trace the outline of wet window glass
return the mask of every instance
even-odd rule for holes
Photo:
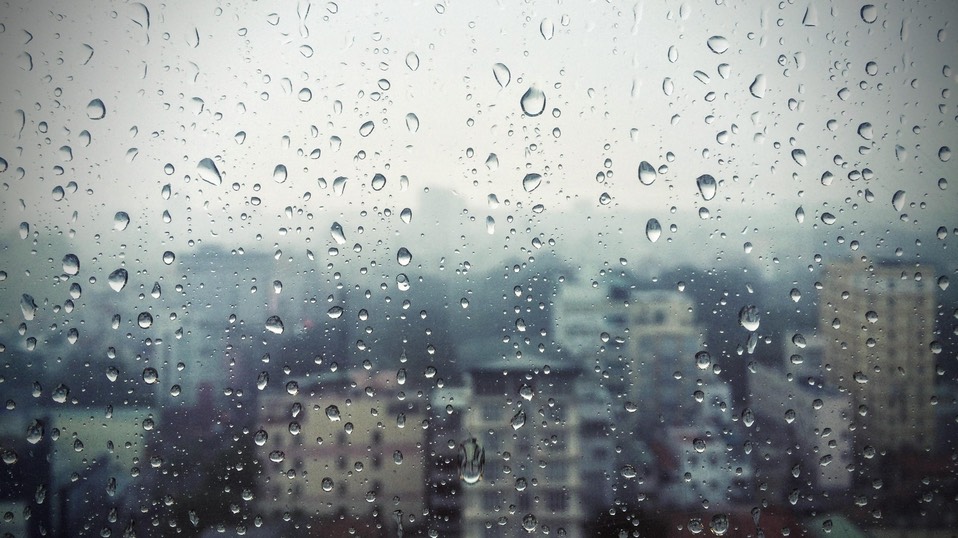
[[[956,7],[949,3],[804,0],[800,2],[328,2],[37,2],[0,5],[0,501],[0,536],[714,536],[949,536],[958,525],[958,336],[956,181]]]

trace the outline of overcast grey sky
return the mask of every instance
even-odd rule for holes
[[[333,245],[347,252],[356,241],[368,247],[355,260],[381,259],[402,244],[428,249],[453,228],[452,246],[501,245],[513,227],[515,243],[528,247],[534,235],[557,238],[557,248],[576,250],[604,229],[609,260],[645,253],[662,262],[686,258],[710,265],[717,256],[741,255],[746,240],[764,260],[855,235],[867,250],[890,229],[933,244],[935,228],[955,226],[956,188],[938,189],[939,177],[953,180],[954,162],[939,159],[939,148],[958,140],[953,102],[955,33],[947,27],[958,9],[951,3],[889,2],[865,11],[854,2],[772,4],[485,2],[282,3],[242,2],[219,7],[202,2],[114,3],[9,2],[2,9],[0,48],[3,93],[0,102],[0,155],[10,164],[1,174],[3,230],[13,235],[24,220],[43,238],[75,230],[74,246],[109,266],[121,250],[153,263],[162,251],[187,252],[190,240],[213,241],[232,247],[325,251]],[[541,116],[523,115],[520,98],[533,86],[547,99]],[[197,179],[200,160],[213,159],[223,179],[217,186]],[[719,181],[716,197],[706,202],[698,192],[696,177],[708,173]],[[649,186],[637,181],[641,161],[666,167]],[[659,220],[666,233],[654,246],[643,237],[648,218]],[[455,191],[459,202],[450,208],[431,207],[439,189]],[[124,233],[113,229],[113,214],[128,211],[133,222]],[[529,172],[545,176],[534,192],[524,192],[521,179]],[[328,232],[333,222],[341,222],[349,242],[337,246]],[[106,117],[91,120],[88,102],[102,99]],[[502,86],[493,72],[497,62],[509,67],[509,84]],[[454,216],[463,226],[445,229],[425,224]],[[907,191],[901,212],[890,201],[897,190]],[[382,191],[370,188],[376,172],[388,178]],[[344,194],[334,194],[333,179],[348,177]],[[848,174],[866,167],[875,177],[856,180]],[[277,164],[288,169],[284,183],[273,180]],[[401,222],[400,211],[412,208],[412,224]],[[418,117],[418,131],[407,128],[407,114]],[[486,216],[496,220],[496,232],[487,235]],[[824,211],[837,217],[833,225],[822,224]],[[819,178],[828,171],[836,177],[827,187]],[[804,166],[793,158],[793,150],[805,151]],[[367,137],[359,132],[366,121],[375,125]],[[171,184],[171,199],[160,196],[164,184]],[[919,251],[912,242],[902,246],[910,256]],[[68,187],[62,200],[53,192],[56,186]],[[806,215],[801,223],[793,216],[800,206]],[[485,165],[494,152],[498,167]]]

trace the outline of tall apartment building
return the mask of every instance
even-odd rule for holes
[[[581,536],[586,513],[582,506],[583,484],[578,473],[581,454],[579,403],[575,388],[580,372],[578,368],[564,365],[558,359],[553,367],[521,365],[514,361],[470,362],[477,365],[467,374],[467,386],[471,392],[470,407],[464,418],[463,427],[484,450],[485,462],[482,480],[462,487],[462,535],[468,537],[518,537],[549,529],[551,534],[564,532],[569,536]]]
[[[929,345],[935,338],[935,277],[933,268],[913,263],[855,261],[833,264],[827,268],[819,303],[821,330],[825,343],[826,377],[831,384],[850,394],[857,412],[855,438],[859,446],[870,445],[880,450],[933,447],[935,434],[935,409],[930,402],[934,393],[935,361]]]
[[[324,524],[344,520],[361,529],[363,535],[380,525],[394,535],[400,522],[408,530],[420,526],[426,495],[422,453],[425,440],[426,401],[414,395],[405,395],[393,380],[384,376],[371,378],[358,374],[352,378],[345,376],[321,380],[314,385],[269,392],[259,398],[259,414],[254,439],[266,477],[256,500],[257,510],[265,517],[274,519],[283,513],[302,514]]]

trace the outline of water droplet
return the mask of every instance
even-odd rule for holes
[[[729,523],[727,515],[723,514],[718,514],[713,516],[709,526],[712,533],[717,536],[723,536],[729,531]]]
[[[269,375],[267,371],[262,371],[257,375],[256,385],[258,390],[264,390],[268,385],[269,379]]]
[[[329,308],[327,312],[328,317],[332,319],[337,319],[343,315],[344,311],[343,307],[338,306],[334,306]]]
[[[705,451],[707,447],[706,443],[703,439],[699,438],[695,438],[693,441],[693,448],[696,452],[701,453]]]
[[[807,159],[805,151],[802,149],[794,149],[791,151],[791,155],[794,161],[800,166],[804,167],[807,163]]]
[[[61,383],[56,387],[52,393],[52,398],[54,402],[61,403],[65,403],[69,396],[70,391],[68,387]]]
[[[795,217],[796,221],[800,224],[804,222],[805,214],[804,209],[800,206],[796,209],[795,213]]]
[[[501,63],[497,63],[493,65],[493,73],[496,80],[502,89],[503,88],[507,87],[511,80],[511,73],[507,66]]]
[[[263,430],[258,430],[253,437],[254,443],[258,446],[264,446],[268,439],[268,433]]]
[[[544,110],[546,106],[546,97],[544,93],[536,87],[532,86],[525,92],[521,98],[520,103],[522,111],[527,115],[531,117],[539,116]]]
[[[754,415],[753,411],[749,408],[745,408],[742,412],[741,417],[743,424],[747,427],[751,427],[754,423]]]
[[[861,19],[865,22],[869,24],[876,22],[878,15],[878,10],[875,5],[870,4],[866,4],[861,8],[860,13]]]
[[[346,240],[342,226],[337,222],[333,222],[331,226],[330,231],[332,237],[337,244],[342,245],[346,244]]]
[[[401,465],[403,461],[403,455],[401,451],[399,450],[395,450],[393,454],[393,460],[396,465]]]
[[[532,192],[541,185],[542,176],[536,173],[529,173],[523,178],[522,185],[524,189],[528,194]]]
[[[333,481],[330,477],[326,477],[322,479],[321,484],[322,489],[326,492],[330,492],[333,489],[334,485]]]
[[[150,328],[153,322],[153,316],[148,312],[141,312],[137,318],[137,323],[140,328],[145,329]]]
[[[826,212],[821,215],[821,220],[824,224],[829,225],[831,225],[835,223],[837,219],[833,214]]]
[[[265,328],[269,331],[275,334],[282,334],[284,330],[284,326],[282,321],[279,316],[274,315],[268,317],[265,324]]]
[[[142,377],[145,383],[150,384],[154,384],[158,382],[158,373],[156,369],[151,367],[146,367],[142,373]]]
[[[420,60],[418,56],[415,52],[410,52],[406,55],[405,62],[407,66],[411,71],[417,71],[420,65]]]
[[[754,79],[749,88],[751,95],[759,99],[764,98],[766,91],[767,87],[767,83],[766,78],[763,74],[758,74]]]
[[[359,134],[363,137],[367,137],[371,134],[375,127],[375,124],[371,121],[366,121],[360,126],[359,130]]]
[[[80,268],[80,264],[79,260],[77,256],[73,254],[67,254],[62,260],[62,265],[64,273],[72,276],[78,274]]]
[[[526,422],[526,416],[525,412],[520,410],[513,416],[510,422],[511,425],[514,430],[518,430],[524,426]]]
[[[696,182],[700,193],[702,197],[705,201],[710,201],[715,197],[717,190],[717,183],[713,176],[707,174],[703,174],[697,178]]]
[[[335,422],[341,420],[341,416],[340,411],[336,405],[328,405],[325,410],[325,414],[330,421]]]
[[[475,484],[481,480],[483,476],[484,464],[484,450],[479,444],[476,438],[473,438],[460,444],[458,461],[459,467],[459,476],[461,480],[467,484]]]
[[[412,210],[409,208],[404,208],[400,214],[400,218],[404,223],[409,224],[412,219]]]
[[[89,119],[94,120],[100,120],[104,118],[106,114],[106,109],[104,103],[99,99],[92,99],[88,104],[86,108],[86,112]]]
[[[530,534],[535,532],[538,526],[538,522],[536,517],[530,513],[524,516],[522,520],[522,526],[525,531]]]
[[[937,279],[937,283],[939,287],[942,291],[947,290],[948,287],[950,282],[948,277],[943,275]]]
[[[23,316],[26,321],[30,321],[34,319],[38,308],[34,298],[28,294],[22,294],[20,302],[21,311]]]
[[[209,158],[203,158],[197,165],[199,178],[213,185],[220,185],[222,182],[222,178],[221,174],[213,160]]]
[[[523,384],[519,390],[519,395],[524,399],[528,401],[532,399],[534,395],[534,389],[527,384]]]
[[[494,153],[490,153],[485,162],[485,164],[488,170],[493,171],[497,170],[499,163],[497,155]]]
[[[892,204],[895,210],[901,212],[905,204],[906,198],[906,194],[904,190],[899,190],[894,193],[892,200]]]
[[[376,173],[371,181],[371,186],[374,191],[379,191],[385,187],[386,183],[386,177],[380,173]]]
[[[862,139],[868,140],[872,140],[874,135],[872,124],[868,122],[864,122],[859,125],[857,132]]]
[[[757,330],[760,324],[760,314],[756,306],[752,305],[747,305],[740,310],[739,315],[739,323],[748,331],[753,332]]]
[[[642,161],[638,168],[638,176],[639,180],[642,184],[647,186],[652,184],[656,179],[656,171],[653,165],[646,161]]]
[[[711,365],[711,357],[709,352],[705,351],[700,351],[695,354],[695,359],[696,365],[700,370],[704,370],[708,369]]]
[[[713,36],[707,39],[707,44],[708,48],[715,54],[723,54],[728,50],[729,46],[728,40],[722,36]]]
[[[397,253],[397,262],[402,266],[407,266],[411,262],[412,258],[411,252],[405,247],[400,247]]]
[[[128,278],[128,274],[127,270],[121,268],[112,272],[108,277],[108,283],[113,290],[117,292],[121,291],[127,283]]]
[[[655,243],[659,238],[661,236],[662,230],[661,226],[658,220],[654,218],[648,220],[646,227],[646,236],[650,242]]]
[[[285,457],[285,453],[278,450],[274,450],[269,453],[268,457],[272,462],[277,463],[284,461]]]
[[[546,18],[541,21],[539,29],[540,29],[540,33],[545,40],[551,40],[554,36],[554,23],[548,18]]]
[[[951,157],[951,152],[950,147],[946,146],[942,146],[938,151],[938,155],[939,159],[943,162],[948,162]]]
[[[273,174],[273,180],[277,183],[283,183],[287,180],[288,174],[286,166],[282,164],[279,164],[275,166]]]
[[[405,119],[407,128],[409,131],[414,133],[418,131],[420,124],[419,118],[416,114],[412,113],[408,113]]]

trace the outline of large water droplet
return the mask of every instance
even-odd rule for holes
[[[511,80],[511,73],[507,66],[501,63],[497,63],[493,65],[493,73],[496,80],[502,89],[503,88],[507,87]]]
[[[544,93],[536,87],[532,86],[524,93],[520,101],[521,108],[524,113],[531,117],[539,116],[544,111],[546,104],[546,97]]]
[[[359,133],[362,137],[366,137],[370,135],[373,131],[376,125],[371,121],[366,121],[361,125],[359,129]]]
[[[656,180],[657,174],[653,165],[646,161],[642,161],[638,168],[638,177],[640,182],[644,185],[651,185]]]
[[[766,91],[767,87],[767,83],[765,75],[759,73],[754,79],[752,83],[749,87],[749,90],[752,95],[757,98],[764,98]]]
[[[86,112],[89,119],[94,120],[99,120],[104,118],[106,114],[106,109],[103,101],[97,98],[90,101],[86,108]]]
[[[658,220],[654,218],[652,218],[647,221],[646,228],[646,234],[647,238],[650,242],[655,243],[659,238],[661,236],[662,230],[661,226]]]
[[[158,373],[156,369],[151,367],[148,367],[143,370],[142,375],[143,380],[147,384],[154,384],[158,382]]]
[[[750,332],[754,332],[759,328],[760,322],[760,314],[758,308],[753,305],[747,305],[742,308],[739,313],[739,321],[740,325]]]
[[[343,315],[344,311],[343,307],[338,306],[334,306],[329,308],[327,312],[328,317],[332,319],[337,319]]]
[[[209,158],[203,158],[197,165],[199,178],[213,185],[220,185],[222,182],[222,178],[221,174],[213,160]]]
[[[330,421],[336,422],[341,420],[341,415],[340,411],[336,405],[328,405],[325,410],[325,414]]]
[[[861,19],[865,22],[869,24],[876,22],[878,15],[878,10],[876,6],[871,4],[866,4],[861,8],[860,13]]]
[[[415,52],[410,52],[406,55],[405,62],[407,66],[411,71],[417,71],[420,65],[420,60],[418,56]]]
[[[906,194],[904,190],[899,190],[894,193],[892,200],[892,204],[895,210],[900,212],[904,207],[906,199]]]
[[[114,291],[119,292],[126,286],[128,279],[128,273],[126,269],[120,268],[112,272],[108,277],[108,281],[109,285]]]
[[[707,44],[708,48],[714,53],[718,54],[722,54],[726,52],[729,48],[729,44],[726,38],[722,36],[713,36],[707,39]]]
[[[279,164],[275,166],[273,174],[273,180],[277,183],[283,183],[287,180],[288,174],[286,166],[282,164]]]
[[[77,275],[80,269],[80,262],[77,256],[71,253],[64,256],[62,260],[62,265],[64,273],[68,275]]]
[[[346,239],[344,233],[343,227],[337,222],[333,222],[331,226],[330,231],[332,237],[337,244],[342,245],[346,244]]]
[[[529,173],[523,178],[522,185],[524,189],[528,194],[532,192],[541,185],[542,176],[536,173]]]
[[[526,416],[525,412],[520,410],[513,416],[510,422],[511,425],[514,430],[518,430],[524,426],[526,422]]]
[[[371,186],[374,191],[379,191],[385,187],[387,181],[385,176],[380,173],[376,173],[371,181]]]
[[[397,262],[402,266],[408,266],[412,259],[412,255],[410,251],[405,247],[400,247],[397,253]]]
[[[540,26],[540,33],[544,39],[548,41],[552,39],[554,35],[554,23],[548,18],[546,18],[541,21]]]
[[[459,476],[461,480],[467,484],[475,484],[482,479],[484,467],[484,449],[479,444],[476,438],[472,438],[469,440],[459,444]]]
[[[535,532],[538,526],[538,521],[534,514],[528,513],[523,517],[522,522],[522,526],[525,531],[530,534]]]
[[[419,118],[416,114],[412,113],[408,113],[405,119],[407,128],[409,131],[414,133],[418,131],[420,124]]]
[[[707,174],[703,174],[697,178],[696,183],[701,195],[705,201],[710,201],[715,197],[717,190],[717,183],[713,176]]]
[[[150,328],[153,323],[153,319],[152,315],[148,312],[141,312],[137,318],[137,323],[140,328],[145,329]]]
[[[275,334],[282,334],[284,330],[284,326],[282,321],[279,316],[274,315],[268,317],[265,324],[265,328],[269,331]]]
[[[22,294],[20,302],[21,311],[25,321],[29,321],[33,320],[38,308],[34,298],[28,294]]]
[[[409,224],[412,219],[412,210],[409,208],[404,208],[400,213],[400,218],[404,223]]]
[[[268,439],[268,433],[263,430],[258,430],[254,435],[253,439],[255,444],[258,446],[264,446]]]
[[[791,155],[794,161],[800,166],[804,167],[807,163],[807,157],[805,151],[799,148],[791,150]]]

